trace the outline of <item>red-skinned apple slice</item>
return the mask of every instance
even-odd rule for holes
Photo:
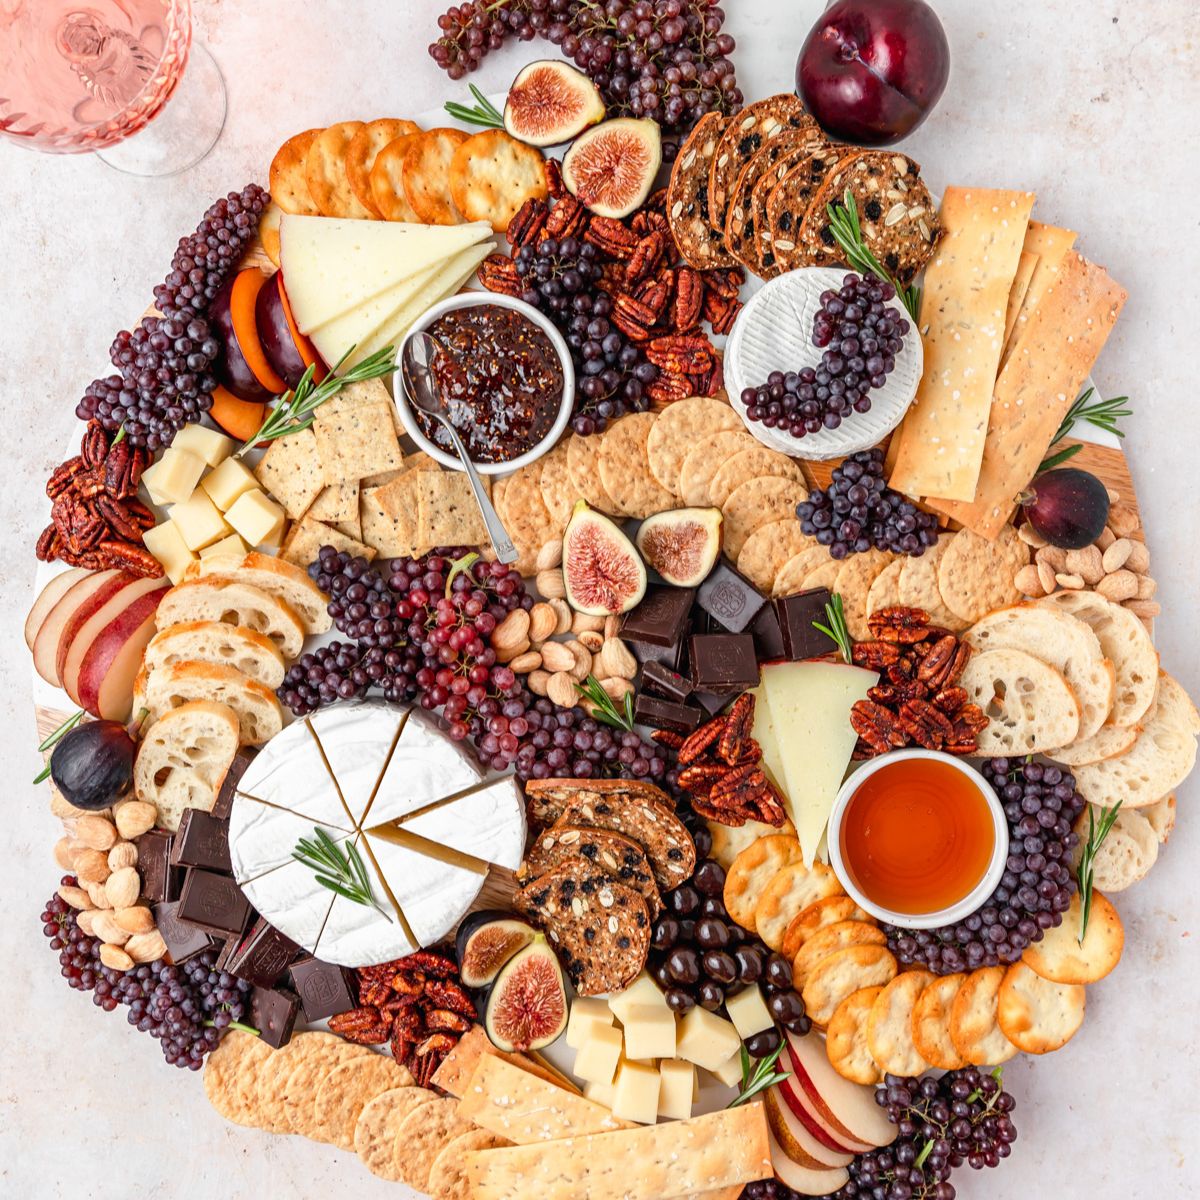
[[[42,679],[54,686],[61,686],[61,675],[58,668],[58,654],[64,631],[71,623],[76,613],[101,589],[107,586],[112,579],[125,573],[118,570],[107,570],[99,572],[89,572],[79,579],[62,595],[42,621],[34,638],[33,657],[35,669]]]
[[[145,648],[155,632],[155,615],[158,604],[170,586],[166,580],[159,580],[159,587],[143,592],[107,624],[93,640],[80,662],[75,689],[77,703],[87,711],[102,719],[124,721],[130,718],[134,679],[140,667]]]
[[[764,1098],[767,1117],[773,1136],[790,1159],[798,1165],[814,1170],[833,1169],[848,1166],[855,1156],[851,1153],[835,1151],[821,1143],[792,1112],[777,1084],[766,1091]]]
[[[874,1148],[838,1133],[823,1118],[794,1076],[779,1084],[781,1096],[794,1116],[822,1147],[826,1148],[832,1153],[864,1153]]]
[[[814,1168],[802,1166],[794,1162],[784,1153],[772,1131],[768,1128],[768,1135],[772,1160],[776,1176],[784,1184],[800,1195],[822,1197],[837,1191],[847,1183],[849,1176],[845,1168]]]
[[[32,651],[37,633],[46,617],[58,602],[75,583],[90,573],[84,568],[70,568],[53,578],[45,585],[35,601],[27,617],[24,628],[24,636],[28,648]]]
[[[848,1149],[851,1141],[871,1147],[880,1147],[890,1144],[897,1135],[896,1127],[890,1124],[884,1112],[874,1101],[874,1089],[853,1083],[839,1075],[829,1063],[823,1040],[813,1035],[803,1037],[787,1034],[788,1056],[794,1073],[793,1077],[803,1094],[840,1142],[846,1143]]]

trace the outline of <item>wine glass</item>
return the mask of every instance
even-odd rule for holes
[[[0,0],[0,135],[18,145],[48,153],[93,153],[116,169],[135,175],[166,176],[191,167],[209,152],[223,128],[226,109],[225,83],[211,55],[192,40],[191,0]]]

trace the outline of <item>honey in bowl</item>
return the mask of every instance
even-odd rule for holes
[[[846,806],[840,826],[840,850],[844,866],[856,888],[877,905],[894,912],[917,916],[947,909],[969,895],[987,873],[995,847],[996,831],[988,799],[968,774],[947,762],[915,756],[884,765],[863,779]]]

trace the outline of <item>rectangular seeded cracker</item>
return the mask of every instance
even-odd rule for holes
[[[352,385],[317,409],[313,428],[327,483],[344,482],[399,468],[403,461],[394,422],[394,407],[386,393],[357,391],[363,385]]]
[[[1092,368],[1127,298],[1127,292],[1103,270],[1072,251],[1068,255],[1052,291],[1037,309],[996,384],[978,486],[973,503],[932,498],[927,501],[932,509],[959,521],[982,536],[993,540],[1005,525],[1016,504],[1017,493],[1033,477],[1057,429]]]
[[[1030,221],[1023,248],[1025,252],[1038,255],[1038,260],[1007,340],[1001,360],[1001,368],[1005,365],[1023,334],[1034,312],[1043,299],[1052,289],[1068,253],[1074,245],[1078,235],[1073,231],[1034,221]]]
[[[487,530],[465,473],[451,472],[416,472],[417,512],[417,542],[426,546],[478,546],[490,543]]]
[[[1033,275],[1040,260],[1038,255],[1022,250],[1019,258],[1017,270],[1010,290],[1005,319],[1005,333],[1004,338],[1006,346],[1016,323]]]
[[[305,429],[273,439],[254,473],[264,488],[281,503],[290,519],[298,519],[306,512],[325,487],[325,478],[321,456],[314,433],[311,429]]]
[[[492,1045],[481,1025],[476,1025],[457,1042],[433,1075],[433,1084],[460,1100],[481,1059],[485,1056],[495,1057],[559,1087],[563,1091],[576,1095],[580,1094],[579,1089],[567,1078],[541,1060],[540,1056],[505,1052]]]
[[[896,436],[900,443],[890,481],[893,488],[909,495],[933,495],[958,500],[973,499],[981,464],[996,375],[1003,346],[1005,313],[1034,199],[1032,192],[953,188],[946,189],[941,210],[945,233],[926,269],[920,323],[925,365],[916,396]]]
[[[359,484],[357,480],[327,485],[313,502],[306,514],[316,520],[336,525],[346,521],[357,520],[359,497]]]
[[[305,569],[316,560],[322,547],[328,545],[356,556],[360,555],[370,561],[377,555],[374,549],[355,540],[327,524],[306,517],[293,525],[279,553],[281,558]]]

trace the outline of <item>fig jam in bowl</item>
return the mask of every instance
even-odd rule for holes
[[[882,921],[905,928],[926,929],[959,922],[982,906],[1002,878],[1008,855],[1008,827],[1000,800],[985,779],[961,759],[935,751],[912,749],[881,756],[853,773],[844,783],[831,811],[828,839],[831,866],[849,895],[867,912]]]
[[[404,342],[419,332],[429,333],[445,348],[433,358],[432,367],[445,412],[454,425],[479,473],[490,475],[505,474],[533,462],[551,449],[565,432],[571,416],[574,397],[574,372],[568,348],[560,333],[542,313],[519,299],[488,292],[465,292],[433,306],[408,330]],[[443,426],[409,404],[398,367],[394,387],[401,423],[420,448],[447,468],[462,469]],[[403,342],[396,362],[403,362]]]

